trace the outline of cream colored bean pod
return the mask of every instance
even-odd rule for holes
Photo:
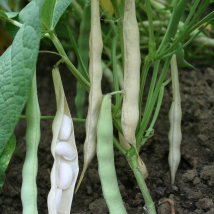
[[[51,146],[51,150],[54,160],[53,166],[51,172],[51,189],[48,195],[48,210],[49,214],[70,214],[75,184],[76,182],[79,170],[78,161],[78,156],[75,142],[73,124],[65,96],[61,80],[60,74],[58,68],[55,67],[52,71],[56,97],[57,107],[57,111],[52,125],[53,137]]]
[[[101,27],[100,23],[99,0],[91,0],[91,24],[90,41],[89,46],[90,44],[90,59],[89,66],[90,84],[89,103],[88,112],[86,120],[86,138],[84,144],[84,164],[83,168],[76,190],[77,191],[79,187],[84,176],[85,172],[96,153],[96,141],[97,123],[99,115],[102,98],[101,84],[102,74],[102,69],[101,58],[103,46]]]
[[[170,128],[168,136],[169,142],[169,153],[168,160],[170,169],[171,179],[171,183],[174,184],[175,178],[176,173],[181,159],[180,147],[182,139],[181,124],[182,115],[181,102],[179,84],[178,68],[177,67],[176,55],[173,55],[171,62],[171,66],[172,84],[172,90],[173,98],[169,113],[169,116]]]
[[[125,61],[124,64],[124,86],[125,94],[123,100],[122,110],[121,121],[122,128],[125,139],[136,148],[136,142],[135,133],[139,118],[139,109],[138,105],[140,85],[140,66],[141,62],[140,55],[140,49],[139,32],[138,25],[135,12],[135,0],[125,0],[124,20],[123,25],[124,50]]]

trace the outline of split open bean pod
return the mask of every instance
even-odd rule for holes
[[[60,75],[58,68],[55,66],[52,72],[57,104],[57,111],[52,125],[53,137],[51,147],[51,151],[54,159],[54,163],[51,172],[51,189],[48,196],[48,208],[49,214],[68,214],[70,213],[74,190],[75,185],[77,178],[79,170],[78,159],[78,155],[75,142],[73,124],[69,109],[67,103],[64,92]]]

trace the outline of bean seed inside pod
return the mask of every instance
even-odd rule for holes
[[[76,152],[75,148],[70,145],[69,143],[61,141],[62,142],[58,142],[56,145],[56,146],[55,150],[56,154],[63,156],[64,159],[69,160],[73,160],[76,156]]]
[[[58,171],[58,176],[57,185],[59,188],[64,190],[68,188],[70,185],[72,181],[73,176],[73,172],[71,166],[69,164],[65,163],[60,163]]]
[[[62,195],[62,189],[57,188],[56,193],[56,205],[58,211],[60,206]]]
[[[59,133],[59,140],[64,140],[64,141],[68,140],[69,136],[70,137],[73,126],[72,128],[72,122],[70,117],[64,114],[63,116],[61,125]]]

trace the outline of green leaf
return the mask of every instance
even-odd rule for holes
[[[17,33],[12,44],[4,53],[0,58],[0,128],[0,155],[1,155],[19,119],[19,117],[28,97],[31,86],[32,80],[35,70],[39,48],[41,31],[40,26],[40,10],[36,3],[33,1],[29,4],[34,4],[34,7],[31,7],[28,11],[28,18]]]
[[[71,0],[46,0],[43,5],[41,14],[42,16],[42,22],[44,26],[47,30],[53,30],[58,22],[63,13],[71,2],[73,1]]]
[[[6,13],[7,17],[11,19],[17,16],[18,14],[18,12],[6,12],[5,15]]]
[[[0,6],[2,6],[5,10],[10,11],[11,11],[10,7],[8,3],[8,0],[0,0]]]
[[[28,12],[31,11],[32,11],[35,6],[35,3],[41,10],[42,5],[44,1],[45,0],[35,0],[33,1],[32,1],[23,8],[20,12],[19,14],[18,12],[18,16],[14,17],[7,17],[10,18],[16,18],[13,20],[15,20],[21,23],[25,23],[28,19],[29,15],[32,15]],[[19,29],[20,28],[16,26],[10,23],[11,22],[6,22],[6,28],[11,37],[14,38]],[[4,14],[8,15],[8,13],[6,13]],[[11,14],[12,16],[12,13]]]
[[[0,11],[0,19],[1,17],[4,18],[13,18],[17,16],[18,14],[18,12],[5,12],[1,10]]]
[[[0,18],[7,18],[7,16],[5,12],[1,10],[0,11]]]
[[[3,152],[0,157],[0,193],[2,192],[2,188],[5,180],[5,172],[11,159],[13,153],[15,148],[16,142],[16,138],[14,134],[13,133],[9,140]]]

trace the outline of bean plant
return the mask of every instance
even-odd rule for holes
[[[59,213],[70,213],[73,195],[78,189],[88,167],[95,155],[97,155],[102,191],[110,213],[127,213],[118,186],[114,163],[114,145],[127,159],[127,172],[131,168],[145,201],[145,210],[150,214],[156,214],[155,205],[151,197],[145,181],[149,174],[140,154],[141,148],[154,133],[154,126],[160,110],[164,94],[165,85],[172,83],[172,103],[169,113],[169,165],[171,177],[171,183],[174,184],[180,159],[181,131],[181,111],[178,72],[179,67],[193,67],[184,59],[185,55],[184,49],[192,42],[199,43],[204,46],[205,39],[212,46],[213,40],[207,37],[204,31],[211,23],[214,11],[206,16],[204,12],[210,4],[210,0],[199,1],[175,0],[164,0],[160,1],[146,0],[108,0],[104,1],[94,0],[65,0],[61,1],[53,0],[31,0],[21,11],[11,12],[10,7],[5,3],[1,5],[0,18],[13,39],[11,46],[0,56],[0,192],[5,180],[5,171],[16,146],[14,130],[19,119],[26,119],[27,126],[26,135],[26,155],[22,173],[22,179],[21,197],[23,208],[23,213],[38,213],[36,180],[38,167],[37,152],[40,139],[40,121],[44,119],[53,119],[52,129],[53,133],[52,144],[50,150],[54,158],[54,162],[51,172],[51,187],[48,197],[48,209],[50,214]],[[50,118],[40,114],[37,92],[36,73],[37,56],[41,53],[40,48],[41,41],[51,41],[57,52],[46,50],[46,54],[57,54],[60,58],[53,66],[53,76],[57,105],[57,113]],[[60,63],[64,63],[77,81],[75,102],[71,104],[76,107],[77,118],[72,117],[69,110],[63,88],[59,68]],[[85,122],[86,134],[84,145],[84,166],[77,180],[79,170],[78,161],[78,147],[75,143],[73,121],[78,121],[80,126]],[[108,95],[102,93],[101,78],[106,78],[110,86]],[[67,52],[73,52],[77,60],[77,68],[69,57]],[[84,115],[83,108],[86,104],[87,98],[89,102],[87,116]],[[145,93],[145,85],[149,86],[148,93]],[[151,80],[147,77],[149,72],[152,74]],[[26,113],[21,115],[26,104]]]

